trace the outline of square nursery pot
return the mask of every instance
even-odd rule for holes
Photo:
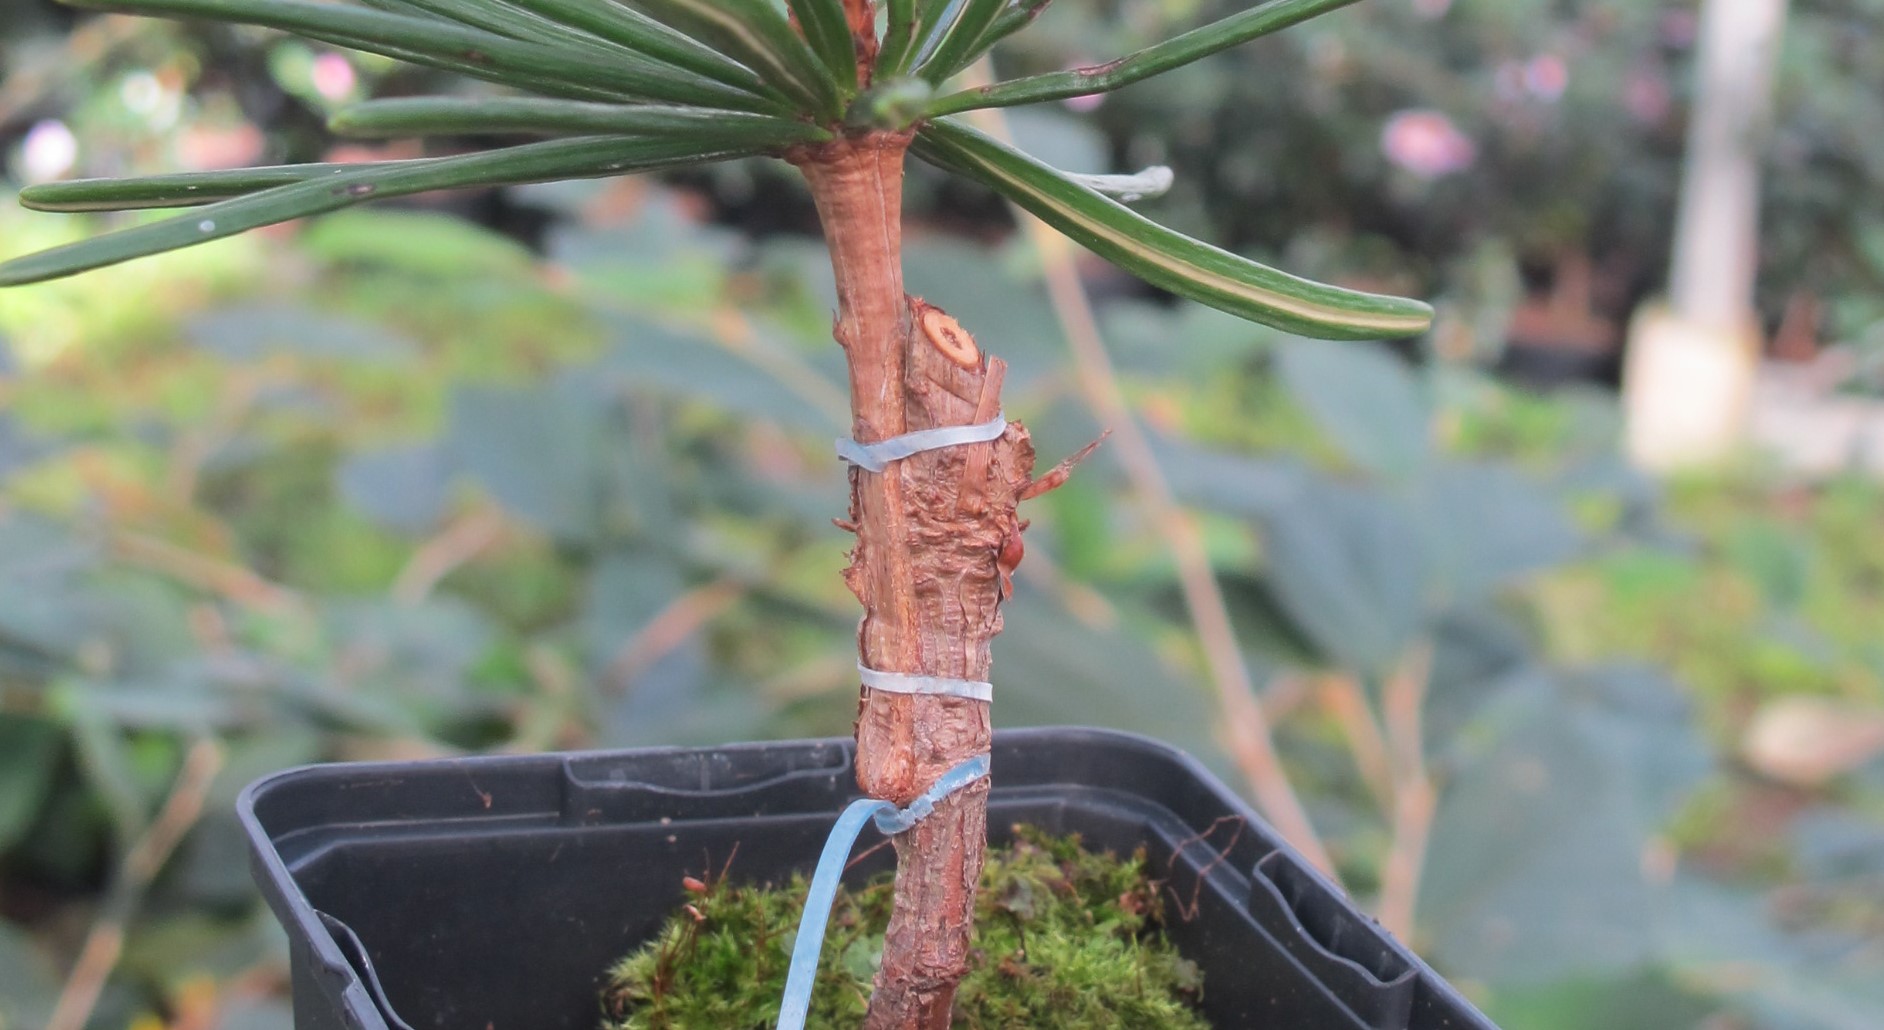
[[[684,898],[680,879],[730,865],[733,878],[764,881],[811,869],[838,811],[856,795],[849,739],[730,746],[307,767],[275,774],[247,788],[239,803],[259,884],[291,940],[297,1030],[461,1028],[465,1030],[592,1030],[599,1023],[599,979],[612,962],[650,935]],[[1301,861],[1254,812],[1191,758],[1146,738],[1085,728],[997,732],[989,824],[998,845],[1016,822],[1082,835],[1090,846],[1127,852],[1141,844],[1191,918],[1168,906],[1167,935],[1204,973],[1203,1008],[1219,1028],[1493,1028],[1465,999]],[[852,870],[863,878],[890,866],[887,848]],[[859,853],[877,836],[867,827]]]

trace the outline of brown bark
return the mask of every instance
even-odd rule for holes
[[[864,608],[858,638],[860,660],[873,670],[987,680],[990,642],[1001,626],[1002,554],[1018,555],[1017,499],[1032,475],[1033,449],[1024,428],[1011,422],[1003,436],[991,442],[933,450],[892,464],[881,474],[852,468],[849,522],[857,537],[844,578]],[[791,156],[809,180],[833,257],[839,303],[835,335],[849,357],[854,439],[867,443],[926,428],[984,422],[998,414],[1004,365],[957,335],[935,309],[905,294],[900,261],[900,204],[906,135],[878,133],[803,150]],[[946,1028],[957,983],[966,970],[974,894],[985,856],[987,782],[959,791],[899,839],[895,905],[865,1028]],[[858,783],[869,795],[904,804],[919,795],[950,767],[989,748],[991,727],[987,704],[960,698],[906,695],[863,689],[856,729]]]

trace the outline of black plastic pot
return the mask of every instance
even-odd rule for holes
[[[735,878],[765,881],[811,868],[836,814],[855,793],[848,739],[734,746],[310,767],[278,773],[247,788],[238,805],[251,842],[255,875],[291,940],[297,1030],[400,1027],[475,1030],[594,1030],[600,975],[613,960],[647,937],[682,900],[681,877],[729,869]],[[997,844],[1015,822],[1082,834],[1090,846],[1123,850],[1145,845],[1171,890],[1167,933],[1204,972],[1204,1007],[1219,1028],[1491,1028],[1490,1021],[1299,860],[1252,811],[1189,757],[1148,739],[1093,729],[1003,731],[995,736],[990,822]],[[852,870],[862,878],[888,866],[887,848]],[[876,839],[867,828],[860,852]]]

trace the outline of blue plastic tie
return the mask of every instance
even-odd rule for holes
[[[983,423],[972,425],[953,425],[911,432],[869,444],[846,438],[835,441],[837,454],[842,460],[875,473],[882,473],[889,464],[927,451],[994,440],[1005,434],[1007,423],[1004,412]]]
[[[931,814],[942,800],[989,774],[989,757],[984,753],[961,762],[942,775],[931,788],[902,809],[884,800],[865,798],[853,801],[838,818],[824,847],[812,879],[794,945],[778,1021],[778,1030],[802,1030],[807,1019],[818,963],[835,894],[851,850],[865,823],[872,820],[883,835],[892,836],[906,831]]]

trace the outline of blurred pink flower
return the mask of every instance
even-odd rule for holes
[[[1413,9],[1416,15],[1427,20],[1437,19],[1445,15],[1449,10],[1452,4],[1452,0],[1413,0]]]
[[[1647,69],[1636,69],[1629,74],[1625,82],[1623,96],[1624,107],[1638,121],[1647,124],[1658,124],[1669,116],[1672,105],[1671,89],[1660,72]]]
[[[1561,98],[1569,85],[1569,70],[1563,58],[1555,54],[1548,53],[1535,56],[1525,65],[1524,76],[1525,87],[1534,97],[1549,102],[1554,102]]]
[[[357,83],[357,77],[353,67],[344,55],[329,52],[320,54],[313,59],[311,70],[311,81],[316,91],[330,102],[343,100],[353,93]]]
[[[1674,48],[1686,48],[1693,45],[1698,35],[1699,27],[1699,15],[1695,9],[1678,8],[1662,12],[1659,27],[1659,34],[1663,44]]]
[[[76,137],[62,121],[47,119],[33,125],[22,141],[20,158],[22,178],[29,183],[47,182],[62,177],[75,166],[78,155],[78,143]]]
[[[1416,109],[1398,112],[1387,121],[1381,137],[1381,148],[1386,157],[1396,165],[1422,178],[1434,179],[1472,167],[1478,156],[1475,142],[1459,130],[1445,114],[1432,110]]]

